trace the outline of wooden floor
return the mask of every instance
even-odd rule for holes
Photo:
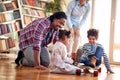
[[[115,73],[113,74],[107,74],[104,65],[100,66],[102,67],[102,72],[98,74],[100,75],[98,77],[94,77],[90,74],[84,74],[80,76],[81,75],[73,75],[57,74],[53,74],[48,72],[50,71],[45,71],[37,70],[31,67],[16,66],[16,63],[15,65],[14,60],[16,56],[12,56],[14,55],[11,56],[6,58],[0,58],[0,80],[120,80],[120,66],[118,65],[112,65],[112,68]]]

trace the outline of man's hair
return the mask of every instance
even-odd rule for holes
[[[96,39],[98,39],[98,35],[99,31],[96,29],[89,29],[87,32],[87,37],[91,36],[95,36]]]
[[[65,13],[65,12],[60,11],[62,12],[57,12],[50,16],[50,20],[52,23],[54,19],[61,19],[62,18],[67,19],[67,17]]]
[[[59,34],[58,35],[59,39],[64,39],[65,37],[70,38],[70,31],[64,30],[59,30]]]

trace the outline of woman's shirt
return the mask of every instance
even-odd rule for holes
[[[90,6],[88,2],[83,5],[85,6],[80,6],[79,1],[79,0],[78,1],[74,0],[72,1],[68,4],[66,15],[67,15],[68,22],[67,23],[69,28],[75,27],[79,27],[80,28],[83,24],[85,21],[90,9]]]

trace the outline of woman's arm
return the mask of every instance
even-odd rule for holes
[[[86,20],[86,19],[88,16],[89,10],[90,12],[90,7],[89,3],[85,3],[87,4],[84,6],[86,10],[85,14],[83,16],[79,25],[80,26],[82,26]]]
[[[70,2],[67,7],[67,13],[66,11],[67,19],[67,26],[70,28],[72,28],[72,24],[73,25],[71,21],[71,15],[73,10],[75,6],[75,2],[77,1],[74,0]]]

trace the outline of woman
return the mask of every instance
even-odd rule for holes
[[[69,42],[71,43],[69,48],[67,49],[69,49],[69,53],[71,53],[71,51],[73,56],[75,53],[76,53],[79,46],[80,38],[80,29],[83,24],[84,23],[86,19],[90,9],[90,4],[89,6],[88,0],[72,0],[68,5],[66,14],[67,16],[67,24],[69,28],[70,32],[71,31],[73,38],[72,37],[73,42]],[[73,59],[75,59],[74,55],[73,57],[72,55]],[[70,55],[71,57],[71,54]]]

